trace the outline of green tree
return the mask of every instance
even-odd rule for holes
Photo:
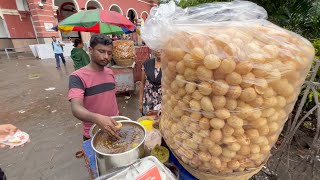
[[[158,3],[158,5],[170,2],[171,0],[159,0]],[[173,0],[178,6],[179,4],[179,0]]]
[[[179,5],[179,6],[183,8],[187,7],[194,6],[205,3],[220,2],[224,2],[227,0],[180,0]]]
[[[267,10],[269,18],[268,20],[282,27],[297,33],[309,39],[313,39],[319,37],[320,33],[320,0],[280,0],[271,2],[266,0],[250,0],[263,7]]]

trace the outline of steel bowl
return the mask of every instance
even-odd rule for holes
[[[93,124],[90,129],[89,132],[90,137],[92,137],[101,129],[95,124]],[[133,121],[129,118],[124,116],[112,116],[111,118],[115,119],[116,121],[125,120],[129,120]]]
[[[128,166],[135,162],[137,160],[143,157],[144,157],[144,144],[146,137],[146,133],[147,135],[145,128],[140,124],[134,121],[128,120],[122,120],[118,122],[120,122],[123,124],[128,123],[132,123],[140,127],[144,132],[144,137],[138,146],[128,151],[122,153],[114,154],[106,154],[99,151],[95,148],[94,144],[96,137],[100,135],[98,134],[103,133],[100,129],[93,137],[91,143],[91,145],[95,152],[96,156],[97,165],[99,174],[99,176],[106,174],[115,169],[119,169],[119,168]]]

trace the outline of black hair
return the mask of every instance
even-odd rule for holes
[[[90,42],[90,47],[93,48],[97,45],[99,44],[106,45],[112,45],[112,40],[110,38],[103,34],[95,34],[91,37]]]
[[[54,36],[50,37],[53,38],[57,38]]]
[[[81,39],[75,39],[74,41],[74,45],[72,46],[76,47],[83,42],[82,41]]]

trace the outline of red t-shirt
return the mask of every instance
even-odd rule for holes
[[[119,113],[116,97],[115,78],[113,73],[111,69],[105,67],[103,71],[97,71],[91,70],[85,67],[84,67],[72,73],[69,78],[69,89],[68,98],[70,102],[74,98],[79,98],[83,99],[83,105],[87,110],[91,112],[96,113],[107,116],[117,116]],[[89,131],[92,124],[91,122],[83,122],[83,133],[85,137],[90,138]]]

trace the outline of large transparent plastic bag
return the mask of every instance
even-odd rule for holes
[[[293,108],[301,87],[310,68],[315,51],[309,41],[294,33],[281,28],[267,21],[267,14],[265,10],[253,3],[244,1],[234,1],[236,2],[206,4],[185,9],[181,9],[171,2],[152,9],[147,21],[141,30],[143,39],[150,48],[162,50],[163,75],[162,84],[163,95],[162,100],[162,114],[160,127],[166,142],[175,155],[189,168],[198,172],[215,175],[243,173],[258,169],[264,164],[288,117]]]

